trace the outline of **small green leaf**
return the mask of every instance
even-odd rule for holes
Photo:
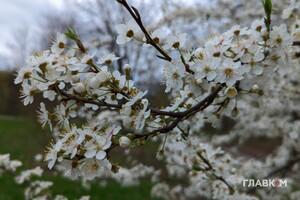
[[[271,16],[272,10],[272,0],[264,0],[262,1],[264,8],[267,18],[270,16]]]
[[[265,18],[265,24],[268,30],[270,31],[271,20],[272,8],[272,0],[262,0],[262,2],[264,9],[266,17]]]
[[[78,40],[79,37],[78,36],[76,32],[73,28],[72,29],[71,27],[67,29],[65,33],[66,37],[67,37],[73,40]]]

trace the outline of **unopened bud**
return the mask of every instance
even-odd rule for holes
[[[130,80],[131,74],[131,68],[127,63],[124,68],[125,74],[127,80]]]
[[[119,145],[124,148],[126,148],[130,146],[131,142],[131,141],[128,137],[124,136],[123,136],[121,137],[120,137],[119,141]]]
[[[234,108],[231,112],[232,117],[237,117],[239,114],[239,109],[236,107],[234,107]]]
[[[83,83],[78,83],[74,85],[74,90],[78,93],[82,93],[86,91],[85,87]]]
[[[264,95],[264,91],[262,89],[258,88],[260,87],[256,84],[252,86],[251,91],[252,92],[258,94],[260,96]]]
[[[264,91],[262,90],[258,90],[257,94],[260,96],[263,96],[264,95]]]
[[[234,87],[228,87],[227,89],[226,87],[225,94],[228,96],[226,97],[232,98],[236,97],[238,93],[237,89]]]
[[[156,153],[156,157],[158,160],[162,160],[164,156],[164,150],[162,149],[160,150]]]
[[[203,82],[202,79],[196,79],[196,84],[198,84],[198,85],[202,83]]]
[[[253,85],[251,89],[254,90],[259,90],[259,86],[256,84],[254,85]]]
[[[112,165],[111,171],[114,173],[118,173],[120,168],[120,167],[116,165]]]

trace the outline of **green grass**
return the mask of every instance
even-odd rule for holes
[[[50,138],[48,133],[41,129],[37,123],[35,123],[31,120],[18,118],[0,117],[0,153],[10,153],[12,158],[13,159],[17,159],[22,161],[25,167],[31,167],[35,164],[34,159],[34,155],[38,154],[43,152],[45,146],[48,142]]]
[[[34,160],[34,155],[43,152],[45,146],[48,142],[50,138],[48,133],[45,131],[40,129],[39,125],[32,120],[19,118],[0,117],[0,154],[10,153],[12,159],[17,159],[22,161],[25,168],[29,168],[39,165]],[[75,199],[83,195],[90,195],[92,200],[99,200],[97,199],[106,200],[144,200],[151,199],[150,197],[151,183],[144,181],[139,186],[129,187],[123,187],[116,183],[111,181],[105,186],[100,186],[100,184],[92,183],[90,189],[83,188],[79,182],[69,180],[60,176],[56,176],[51,173],[46,173],[45,177],[43,177],[43,180],[50,180],[54,182],[54,186],[52,188],[53,194],[62,194],[66,196],[70,199]],[[0,200],[19,200],[24,199],[23,194],[23,188],[15,183],[12,175],[6,174],[0,175]]]

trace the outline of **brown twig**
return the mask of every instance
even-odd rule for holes
[[[293,46],[300,46],[300,41],[294,41],[293,44]]]
[[[107,103],[103,101],[97,101],[93,99],[84,98],[73,95],[70,94],[62,90],[57,87],[56,86],[56,91],[61,95],[66,98],[64,99],[67,100],[74,100],[78,102],[91,104],[96,105],[100,107],[119,108],[118,109],[122,108],[121,107],[121,105]]]
[[[224,177],[217,175],[213,172],[213,174],[212,174],[214,177],[215,178],[218,180],[219,180],[225,184],[228,188],[230,192],[230,194],[233,194],[235,190],[234,189],[225,179]],[[208,169],[206,170],[214,171],[214,169],[212,165],[209,161],[210,160],[208,160],[199,153],[200,154],[197,154],[200,158],[208,167]]]
[[[269,173],[266,177],[263,178],[266,178],[264,179],[269,178],[275,175],[288,170],[292,168],[293,166],[299,162],[300,162],[300,156],[298,157],[297,157],[293,159],[292,159],[289,161],[284,165],[280,167],[275,169]]]
[[[171,62],[172,60],[172,59],[165,50],[156,43],[150,35],[144,25],[141,18],[139,11],[134,7],[129,5],[126,0],[117,0],[117,2],[124,6],[138,25],[144,34],[146,38],[146,42],[155,48],[162,56],[158,56],[158,57],[168,61]]]
[[[190,65],[186,63],[185,59],[180,50],[179,49],[180,57],[181,61],[185,67],[186,71],[191,74],[195,74],[195,72],[194,71],[190,69]]]
[[[167,116],[177,118],[182,120],[184,118],[186,119],[197,112],[204,109],[210,105],[216,97],[223,87],[223,85],[219,85],[213,92],[204,99],[197,104],[191,108],[185,111],[181,112],[177,112],[165,111],[159,110],[155,108],[149,108],[152,115],[155,116],[161,115],[162,116]],[[68,100],[75,100],[79,102],[92,104],[96,105],[100,107],[108,107],[121,109],[123,105],[116,104],[112,104],[101,101],[101,102],[94,99],[88,98],[84,98],[70,94],[56,87],[56,91],[61,95],[65,97]],[[164,130],[163,128],[162,131]]]
[[[269,172],[269,174],[262,178],[264,179],[268,179],[280,173],[285,172],[289,170],[296,164],[299,162],[300,162],[300,156],[299,156],[295,158],[290,160],[284,165],[275,169],[273,169],[273,170]],[[251,193],[255,192],[258,188],[254,187],[247,190],[247,193]]]
[[[78,47],[82,53],[86,53],[87,51],[85,47],[81,41],[80,39],[74,39],[75,42]]]
[[[203,110],[209,106],[214,100],[222,89],[224,85],[218,85],[210,95],[209,95],[197,104],[191,108],[185,111],[181,112],[172,112],[164,111],[153,109],[150,108],[151,114],[156,115],[168,116],[173,117],[176,119],[173,121],[168,125],[164,127],[155,130],[146,134],[136,136],[135,139],[140,138],[148,138],[148,137],[156,135],[158,133],[167,133],[173,130],[180,122],[185,120],[187,119],[198,112]],[[79,97],[68,93],[56,87],[57,92],[68,100],[74,100],[83,103],[87,103],[96,105],[100,107],[106,107],[120,109],[122,108],[122,105],[116,104],[110,104],[103,101],[100,102],[93,99]]]
[[[107,103],[103,101],[100,102],[95,100],[96,99],[88,99],[76,96],[68,93],[58,88],[56,88],[56,91],[66,99],[64,100],[74,100],[78,102],[85,103],[87,103],[99,106],[100,107],[107,107],[121,109],[122,107],[121,105],[117,104],[113,104]],[[180,117],[180,113],[164,111],[153,108],[150,108],[151,112],[154,116],[163,115],[161,116],[177,117],[175,118]]]
[[[158,133],[167,133],[173,130],[180,122],[185,120],[192,116],[198,112],[203,110],[207,108],[214,100],[218,95],[218,93],[222,90],[223,86],[224,85],[219,85],[213,92],[197,104],[191,108],[183,112],[178,112],[172,113],[177,116],[176,119],[169,124],[164,127],[160,128],[146,134],[141,135],[137,135],[136,138],[145,138],[147,139],[149,137],[154,136]]]

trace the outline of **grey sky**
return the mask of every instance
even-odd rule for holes
[[[6,43],[13,38],[11,36],[12,31],[16,30],[22,27],[30,28],[34,28],[36,19],[38,18],[41,13],[50,12],[54,10],[59,9],[61,4],[62,0],[0,0],[0,54],[6,54],[7,52],[5,48]]]
[[[38,34],[39,30],[37,24],[38,19],[43,15],[40,14],[52,13],[64,9],[63,2],[71,1],[77,1],[75,0],[0,0],[0,71],[8,60],[7,58],[11,57],[11,51],[8,50],[7,45],[15,42],[14,37],[14,31],[22,30],[27,29],[32,33]],[[172,0],[186,3],[190,3],[194,2],[194,0]],[[201,2],[205,2],[208,0],[196,0]],[[84,1],[86,0],[76,0],[79,1]],[[141,1],[137,0],[135,1]]]

